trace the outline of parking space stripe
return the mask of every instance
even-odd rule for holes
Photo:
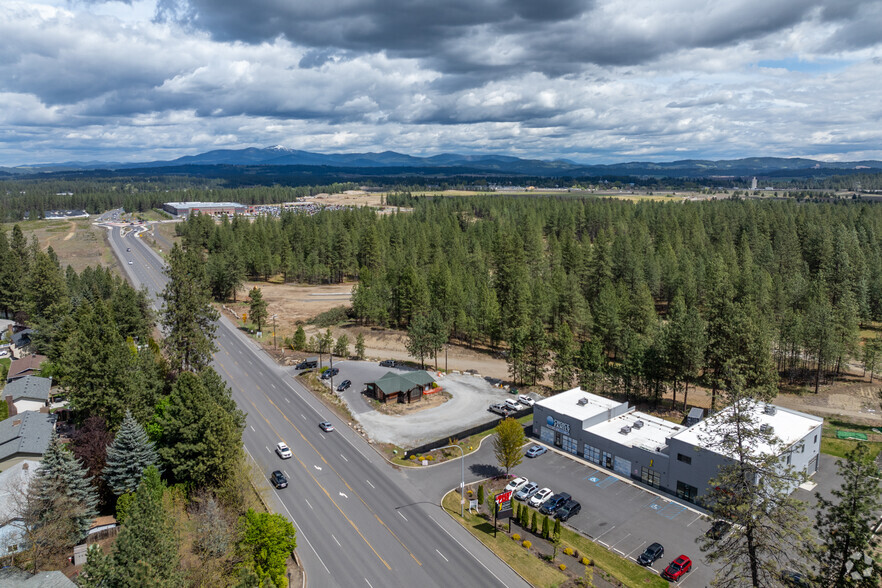
[[[599,488],[606,488],[612,485],[618,481],[617,477],[611,475],[599,482],[595,484]]]

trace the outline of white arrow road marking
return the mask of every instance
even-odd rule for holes
[[[323,469],[320,466],[314,465],[314,468],[317,470],[321,471]]]
[[[342,492],[339,492],[339,495],[343,497],[348,499],[348,496]]]

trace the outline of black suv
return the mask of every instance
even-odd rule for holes
[[[543,504],[540,510],[540,513],[548,515],[553,513],[571,499],[571,497],[566,491],[553,496]]]
[[[278,470],[272,472],[271,477],[271,481],[276,488],[285,488],[288,486],[288,482],[286,478],[282,472]]]
[[[568,500],[564,505],[558,508],[555,513],[556,518],[560,519],[562,522],[566,522],[570,518],[578,514],[581,509],[581,505],[578,501],[572,500]]]
[[[347,379],[340,383],[341,384],[337,387],[337,391],[340,392],[344,391],[350,387],[351,385],[351,381]]]
[[[651,566],[654,562],[662,557],[664,553],[664,549],[662,545],[658,543],[654,543],[649,546],[646,549],[637,559],[637,563],[644,566]]]
[[[339,373],[339,369],[337,368],[330,368],[325,371],[321,374],[321,379],[329,379]]]
[[[295,366],[295,369],[300,370],[309,369],[313,369],[317,367],[318,362],[313,360],[306,360],[301,362]]]

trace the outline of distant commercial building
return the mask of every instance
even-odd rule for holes
[[[84,210],[52,210],[44,212],[44,218],[48,220],[61,219],[88,218],[91,216]]]
[[[698,502],[708,493],[710,481],[717,476],[721,467],[732,462],[732,457],[721,454],[713,438],[715,419],[722,418],[731,407],[689,426],[680,425],[637,411],[626,402],[617,402],[576,388],[542,400],[534,405],[533,432],[543,441],[625,477],[665,491],[691,502]],[[817,471],[823,419],[810,415],[768,404],[755,402],[748,407],[755,421],[770,430],[781,442],[779,455],[782,462],[808,475]],[[759,451],[770,451],[771,447],[763,447]]]
[[[219,215],[225,214],[228,215],[243,214],[248,211],[248,207],[241,204],[229,202],[170,202],[163,204],[163,209],[171,214],[178,216],[184,216],[196,213],[202,214]]]

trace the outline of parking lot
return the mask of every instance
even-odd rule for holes
[[[406,367],[389,368],[370,362],[345,360],[333,362],[340,371],[333,379],[334,387],[347,378],[353,383],[348,389],[340,393],[353,415],[364,428],[370,438],[376,442],[391,443],[404,447],[412,447],[449,436],[499,417],[487,410],[490,405],[514,397],[503,388],[499,388],[482,378],[469,375],[450,374],[439,378],[437,372],[429,371],[441,387],[451,395],[451,399],[439,406],[410,414],[398,416],[383,414],[374,410],[370,400],[361,394],[368,382],[373,382],[389,371],[399,372],[413,371]]]

